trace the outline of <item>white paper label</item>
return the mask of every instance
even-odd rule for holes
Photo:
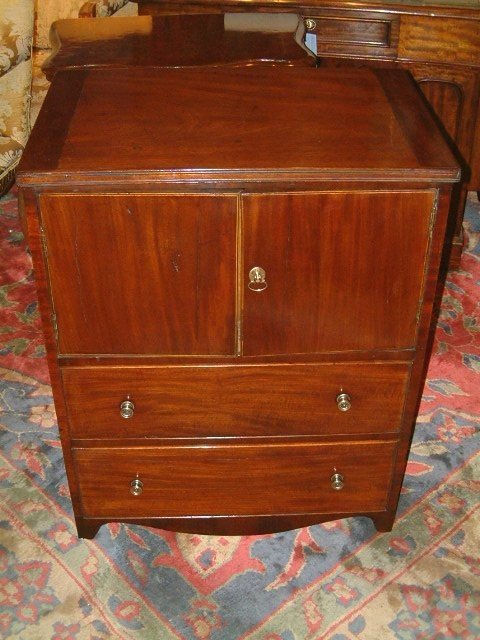
[[[316,34],[314,33],[306,33],[305,38],[305,43],[306,47],[316,55],[317,53],[317,41]]]

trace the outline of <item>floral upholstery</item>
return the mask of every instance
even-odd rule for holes
[[[13,180],[15,167],[18,163],[29,133],[30,123],[30,104],[32,73],[31,59],[34,18],[33,0],[1,0],[0,5],[0,195],[8,189]]]
[[[133,8],[133,3],[128,2],[128,0],[99,0],[95,2],[91,2],[87,3],[95,5],[95,17],[106,17],[110,16],[119,11],[128,4],[131,11],[136,11],[137,7]]]

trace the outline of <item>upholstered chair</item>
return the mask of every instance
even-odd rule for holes
[[[14,179],[14,173],[27,139],[30,127],[30,103],[32,72],[31,54],[34,25],[34,13],[33,0],[1,0],[0,5],[0,195],[9,189]]]

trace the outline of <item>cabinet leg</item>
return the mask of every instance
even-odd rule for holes
[[[81,517],[75,519],[79,539],[80,538],[89,539],[93,539],[96,535],[99,529],[103,522],[99,521],[91,520],[87,520]]]
[[[388,532],[392,530],[395,519],[396,512],[385,512],[385,513],[374,515],[376,516],[370,516],[378,532]]]

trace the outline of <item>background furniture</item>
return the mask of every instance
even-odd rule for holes
[[[466,190],[480,191],[480,152],[477,142],[480,136],[479,98],[480,92],[480,9],[477,0],[451,0],[444,2],[433,0],[361,0],[351,3],[340,0],[286,0],[279,2],[272,0],[251,1],[247,0],[169,0],[138,0],[139,13],[151,15],[184,12],[239,11],[292,11],[304,16],[307,28],[316,36],[318,53],[325,65],[337,61],[359,62],[368,66],[399,67],[411,72],[441,123],[462,167],[464,183],[455,206],[456,213],[452,222],[454,239],[451,260],[452,266],[457,266],[463,245],[462,224]]]
[[[245,67],[84,69],[57,72],[22,161],[17,179],[34,262],[60,433],[79,534],[92,537],[102,523],[119,520],[179,530],[240,534],[289,529],[349,515],[369,515],[381,531],[392,527],[425,372],[452,184],[460,171],[409,76],[402,71],[298,68],[258,65]]]
[[[34,18],[33,3],[22,0],[3,0],[0,4],[0,195],[9,189],[14,179],[14,173],[27,139],[30,128],[30,91],[32,76],[31,56]]]

